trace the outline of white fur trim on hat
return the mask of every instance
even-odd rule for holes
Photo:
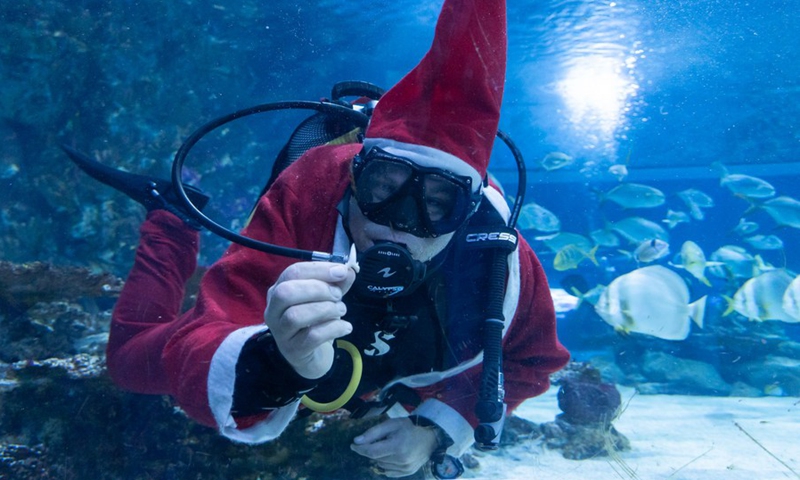
[[[365,150],[369,151],[372,147],[378,147],[390,154],[405,158],[421,167],[442,169],[450,172],[458,176],[470,177],[472,181],[473,192],[477,192],[481,187],[483,179],[477,170],[460,158],[438,149],[430,147],[383,138],[366,138],[363,143]]]

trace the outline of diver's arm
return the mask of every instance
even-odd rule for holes
[[[162,358],[169,379],[170,393],[190,416],[202,423],[216,425],[222,434],[236,441],[255,443],[267,441],[280,435],[296,412],[299,400],[275,409],[269,409],[257,419],[237,417],[232,411],[237,383],[235,374],[239,358],[249,340],[269,330],[263,318],[267,303],[267,292],[286,268],[297,260],[269,254],[234,245],[204,275],[196,307],[188,315],[182,328],[172,336],[163,351]],[[328,164],[325,169],[309,165],[301,159],[284,172],[284,181],[278,180],[260,201],[253,219],[244,232],[247,236],[272,243],[319,251],[330,250],[338,217],[335,206],[342,194],[338,178],[347,179],[349,160],[357,151],[356,147],[341,146],[316,153]],[[319,204],[304,201],[312,191]],[[309,185],[321,185],[318,189],[310,190]]]

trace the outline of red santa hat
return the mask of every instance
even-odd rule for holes
[[[436,28],[431,48],[417,66],[381,97],[374,111],[365,136],[364,146],[367,150],[376,146],[390,153],[405,157],[421,166],[441,168],[458,175],[471,177],[476,191],[485,176],[498,125],[505,78],[507,41],[506,34],[506,0],[445,0]]]

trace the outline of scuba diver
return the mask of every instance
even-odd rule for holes
[[[506,9],[504,0],[445,0],[431,48],[418,65],[382,96],[375,106],[362,142],[334,142],[308,150],[281,172],[261,197],[242,235],[262,242],[313,251],[332,252],[348,262],[302,261],[234,244],[204,273],[195,307],[180,314],[185,284],[196,268],[200,226],[181,198],[183,193],[200,211],[209,198],[190,186],[183,192],[169,181],[113,170],[65,146],[70,157],[91,176],[120,190],[147,208],[135,261],[114,311],[107,351],[107,368],[115,384],[133,392],[171,395],[188,415],[234,441],[255,444],[277,438],[293,418],[315,411],[348,410],[354,418],[382,413],[384,420],[355,438],[350,449],[370,459],[379,473],[398,478],[429,467],[437,478],[454,478],[464,471],[456,461],[474,442],[496,447],[500,430],[486,427],[480,403],[482,370],[490,356],[483,342],[491,322],[496,328],[498,349],[492,361],[502,366],[490,391],[502,406],[495,419],[549,388],[549,374],[565,366],[570,355],[556,337],[555,312],[543,268],[529,245],[505,223],[511,213],[500,191],[486,180],[489,159],[498,126],[506,69]],[[492,270],[495,257],[502,270]]]

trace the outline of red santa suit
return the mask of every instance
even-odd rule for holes
[[[154,211],[142,227],[142,239],[133,268],[115,312],[108,352],[108,368],[116,384],[135,392],[172,395],[183,410],[200,422],[218,428],[223,435],[240,442],[257,443],[276,438],[295,415],[299,402],[274,410],[247,428],[240,428],[231,412],[237,359],[246,340],[267,329],[263,322],[267,291],[284,269],[294,260],[233,245],[205,274],[196,306],[176,319],[185,280],[193,273],[197,234],[166,211]],[[243,233],[258,240],[310,250],[347,254],[350,246],[336,207],[349,186],[349,170],[352,157],[362,148],[359,144],[316,148],[286,170],[259,203],[253,219]],[[541,394],[549,385],[548,375],[564,365],[569,355],[556,339],[554,308],[544,270],[524,239],[508,259],[509,275],[503,313],[507,321],[503,344],[506,401],[511,411],[525,399]],[[434,372],[393,380],[414,387],[423,400],[415,412],[441,425],[456,442],[453,450],[461,452],[472,443],[472,429],[477,423],[474,413],[480,374],[480,355],[444,372]],[[489,188],[485,197],[505,215],[509,213],[500,194]]]

